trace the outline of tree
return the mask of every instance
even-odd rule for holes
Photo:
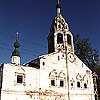
[[[91,45],[90,40],[89,42],[89,38],[85,37],[81,37],[79,33],[78,35],[75,36],[74,39],[75,53],[88,67],[95,62],[94,61],[94,60],[97,61],[99,56],[98,51],[99,50],[94,49]]]
[[[100,63],[99,65],[96,61],[92,66],[91,64],[91,67],[94,73],[95,71],[97,75],[97,84],[98,96],[98,100],[100,100]]]
[[[81,37],[79,33],[78,35],[74,37],[74,43],[75,49],[75,53],[88,67],[94,72],[96,72],[97,76],[98,76],[97,81],[98,86],[97,86],[99,98],[100,100],[100,61],[98,64],[98,60],[100,60],[99,57],[98,50],[94,49],[91,45],[90,40],[89,42],[89,38],[85,37]]]

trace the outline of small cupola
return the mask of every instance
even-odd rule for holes
[[[17,35],[16,40],[13,46],[14,46],[15,49],[14,50],[12,53],[12,57],[11,55],[12,60],[11,63],[18,65],[20,65],[20,53],[19,49],[20,45],[18,41],[18,35],[19,35],[17,31]]]

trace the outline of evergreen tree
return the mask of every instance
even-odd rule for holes
[[[88,67],[95,62],[94,61],[94,60],[97,61],[99,56],[98,54],[98,50],[94,49],[91,45],[90,40],[89,42],[89,38],[85,37],[81,37],[79,33],[78,35],[74,37],[74,42],[75,50],[75,54],[85,63]]]
[[[98,86],[97,87],[98,91],[99,99],[100,100],[100,64],[98,60],[99,58],[98,50],[94,49],[91,45],[90,40],[89,42],[89,38],[85,37],[81,37],[79,33],[78,35],[74,37],[74,42],[75,50],[75,54],[89,67],[94,73],[95,71],[98,77],[97,78],[97,82]]]

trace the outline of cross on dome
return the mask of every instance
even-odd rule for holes
[[[58,0],[58,4],[61,2]]]
[[[19,36],[19,32],[16,32],[16,40],[18,40]]]

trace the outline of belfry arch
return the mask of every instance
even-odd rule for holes
[[[67,43],[70,45],[72,45],[72,41],[71,36],[70,34],[67,34]]]
[[[63,43],[63,34],[59,33],[57,35],[57,44],[59,44]]]

